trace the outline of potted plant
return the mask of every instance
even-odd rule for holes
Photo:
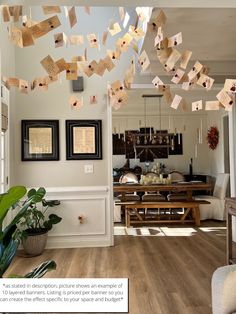
[[[41,196],[37,192],[33,195],[27,198],[24,202],[20,202],[21,198],[26,194],[26,188],[23,186],[13,186],[5,193],[0,195],[0,278],[2,278],[10,265],[15,255],[21,240],[21,232],[17,229],[17,225],[25,214],[32,201],[37,199]],[[22,277],[29,278],[39,278],[43,276],[46,272],[52,270],[56,268],[56,263],[53,261],[46,261],[41,264],[32,271],[24,276]],[[14,208],[18,208],[18,212],[12,220],[7,224],[6,222],[6,218],[9,211]],[[16,275],[12,275],[9,277],[21,277]]]
[[[37,193],[38,197],[37,198],[33,198],[27,210],[21,220],[20,227],[22,230],[22,244],[24,249],[27,254],[35,256],[40,254],[44,251],[47,241],[48,231],[52,229],[53,225],[58,224],[62,219],[62,218],[52,213],[48,215],[47,210],[51,208],[60,204],[61,203],[57,200],[46,201],[44,198],[46,191],[42,186],[37,190],[33,189],[29,190],[28,194],[28,198],[35,196]]]

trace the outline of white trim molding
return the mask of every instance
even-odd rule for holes
[[[61,201],[60,205],[52,209],[52,212],[55,212],[62,217],[62,221],[53,227],[53,228],[49,233],[47,248],[64,248],[87,247],[94,247],[113,246],[113,235],[110,228],[111,220],[111,211],[110,188],[107,186],[88,186],[86,187],[47,187],[46,199],[51,200],[56,199]],[[78,218],[82,217],[82,221],[83,222]]]
[[[231,197],[235,197],[236,195],[236,145],[235,141],[236,129],[236,109],[234,105],[232,109],[232,110],[229,114],[229,144],[230,164],[230,187]],[[236,242],[236,220],[233,216],[232,223],[233,241]]]

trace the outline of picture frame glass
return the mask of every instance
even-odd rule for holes
[[[74,127],[73,130],[73,154],[94,154],[96,153],[95,132],[95,127],[91,126],[85,126],[83,127]]]
[[[22,135],[21,133],[22,141],[21,145],[22,151],[22,161],[42,161],[59,160],[59,120],[22,120],[21,125]]]
[[[46,127],[36,128],[32,127],[30,128],[29,129],[29,154],[36,154],[40,153],[45,154],[52,154],[52,130],[50,127]]]
[[[102,159],[102,120],[66,120],[66,160],[87,160]]]

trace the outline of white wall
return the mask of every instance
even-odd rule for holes
[[[202,114],[172,114],[171,116],[165,115],[161,117],[161,128],[164,130],[168,130],[173,133],[176,129],[177,133],[182,133],[183,143],[183,155],[169,155],[169,158],[154,160],[159,162],[164,163],[169,170],[178,170],[184,173],[188,173],[190,159],[193,158],[193,169],[194,173],[198,173],[210,174],[209,170],[210,164],[209,166],[208,150],[206,142],[204,138],[207,130],[207,116],[204,111]],[[142,126],[144,126],[143,122],[144,118],[142,115],[138,116],[137,115],[127,116],[118,115],[114,113],[113,118],[113,130],[115,126],[122,134],[126,130],[132,130],[139,129],[139,121],[142,120]],[[159,117],[154,115],[150,116],[147,116],[147,127],[151,126],[159,130]],[[113,158],[113,166],[116,168],[122,167],[125,162],[125,156],[115,155]],[[201,120],[202,122],[203,143],[199,143],[197,133],[197,129],[201,129]],[[130,159],[132,167],[139,163],[144,169],[144,163],[140,163],[139,159]],[[152,167],[152,163],[150,163],[150,168]]]
[[[219,173],[223,173],[224,171],[224,147],[223,126],[223,116],[227,114],[227,112],[222,110],[215,112],[213,111],[208,114],[208,128],[212,126],[216,126],[218,128],[219,132],[219,142],[215,150],[209,150],[210,166],[210,170],[211,174],[215,176]]]
[[[111,195],[109,189],[111,171],[109,167],[110,150],[108,145],[109,135],[109,109],[107,105],[107,83],[117,80],[123,80],[125,70],[130,63],[133,51],[122,54],[120,61],[116,62],[117,67],[110,72],[106,72],[103,77],[95,75],[90,78],[84,77],[84,92],[75,94],[75,96],[83,97],[84,105],[80,110],[71,110],[68,100],[73,93],[70,81],[66,81],[63,73],[60,81],[50,85],[47,93],[35,90],[27,95],[21,94],[16,90],[16,105],[14,109],[14,116],[11,117],[12,146],[12,164],[14,168],[11,179],[11,185],[44,186],[48,192],[47,197],[61,199],[60,214],[63,218],[62,222],[50,232],[49,247],[101,246],[113,245],[113,240]],[[13,46],[5,37],[1,44],[7,48],[4,52],[4,61],[6,65],[3,69],[3,74],[7,76],[14,76],[31,81],[37,77],[47,76],[47,74],[40,64],[41,60],[49,54],[56,60],[62,57],[69,62],[73,56],[83,55],[87,40],[85,36],[85,46],[54,48],[54,33],[64,32],[66,35],[96,33],[101,42],[103,31],[108,27],[110,19],[119,20],[118,8],[93,8],[90,16],[86,15],[83,8],[77,8],[78,18],[78,25],[71,30],[63,12],[59,17],[63,26],[36,41],[36,46],[21,49]],[[58,119],[60,123],[60,160],[47,162],[21,162],[21,119]],[[65,119],[102,119],[103,159],[95,161],[66,161]],[[100,51],[88,47],[88,60],[98,59],[106,57],[106,49],[115,49],[115,42],[120,35],[121,37],[124,32],[114,38],[109,35],[105,49],[102,45]],[[43,14],[41,7],[32,7],[32,19],[40,21],[46,18]],[[88,163],[94,165],[94,174],[84,174],[84,165]],[[89,105],[89,95],[98,95],[98,105]],[[85,222],[82,226],[78,220],[78,216],[82,213],[86,217]],[[14,57],[8,58],[10,53],[14,55],[15,50],[16,70],[13,66],[15,62]],[[29,13],[28,9],[24,8],[24,14]],[[1,28],[6,32],[6,23]],[[9,71],[7,67],[13,67]]]
[[[16,170],[14,176],[14,183],[29,186],[35,185],[38,186],[47,184],[47,186],[72,186],[107,185],[108,169],[107,165],[108,161],[107,132],[109,132],[107,125],[107,102],[106,98],[107,82],[112,82],[118,79],[123,79],[124,70],[130,59],[131,53],[122,54],[121,60],[117,62],[117,67],[110,72],[106,72],[103,77],[98,76],[95,74],[90,78],[84,77],[84,81],[85,90],[81,93],[75,93],[74,95],[79,97],[83,96],[84,102],[84,107],[80,110],[71,110],[68,100],[72,94],[71,82],[64,79],[64,72],[61,78],[61,83],[50,84],[48,92],[34,91],[28,95],[24,95],[17,92],[16,98],[17,106],[16,106],[15,149],[16,153],[14,162]],[[101,41],[103,31],[108,27],[110,19],[119,20],[117,8],[108,8],[105,10],[102,8],[93,8],[90,16],[84,13],[84,8],[77,8],[78,20],[78,24],[71,30],[63,12],[59,17],[63,26],[50,33],[37,41],[35,46],[22,49],[16,47],[16,72],[17,76],[29,80],[46,75],[45,71],[39,63],[49,53],[54,60],[64,57],[69,62],[73,56],[84,54],[85,45],[63,48],[54,48],[53,34],[63,31],[66,35],[75,34],[82,34],[86,36],[89,33],[96,33]],[[20,123],[22,119],[60,119],[60,161],[40,162],[22,162],[20,154],[21,143],[20,132]],[[102,119],[103,145],[103,159],[98,161],[88,161],[94,165],[94,174],[84,174],[84,165],[89,162],[83,161],[67,161],[65,154],[65,119]],[[94,57],[97,61],[106,55],[106,49],[101,45],[101,51],[94,48],[88,48],[88,59],[92,60]],[[38,20],[45,18],[40,7],[33,7],[32,12],[32,18]],[[89,96],[95,94],[98,96],[98,105],[89,105]],[[110,36],[107,41],[107,49],[113,49],[115,46],[115,39]],[[86,47],[87,45],[87,39],[85,38]],[[116,39],[121,35],[119,34]]]
[[[168,159],[159,159],[158,162],[162,162],[170,169],[177,169],[185,173],[189,172],[189,164],[190,158],[193,158],[193,169],[194,173],[203,173],[214,176],[218,173],[224,172],[224,154],[223,131],[223,116],[227,114],[226,110],[212,111],[208,111],[200,110],[196,112],[191,112],[191,102],[203,99],[203,103],[207,100],[214,100],[221,86],[216,88],[207,92],[202,89],[196,88],[187,94],[176,88],[172,89],[173,93],[180,95],[186,99],[187,103],[187,112],[180,109],[175,110],[166,105],[164,97],[161,101],[161,128],[170,130],[170,132],[174,132],[175,128],[179,132],[183,134],[183,155],[177,155],[169,156]],[[139,120],[142,120],[142,126],[144,126],[144,118],[145,116],[143,94],[156,94],[159,92],[154,89],[137,89],[129,92],[129,104],[125,107],[118,111],[113,111],[113,133],[116,126],[116,133],[121,133],[125,130],[139,129]],[[159,105],[156,98],[147,100],[147,119],[147,126],[154,126],[156,130],[160,128],[160,118]],[[209,149],[206,141],[207,131],[210,126],[217,126],[220,134],[218,147],[213,151]],[[125,162],[125,156],[117,155],[113,157],[113,166],[118,168],[123,166]],[[198,144],[197,131],[201,125],[202,120],[202,144]],[[140,161],[130,160],[132,167]],[[140,164],[144,169],[144,163]],[[196,152],[196,144],[197,146],[197,155]]]

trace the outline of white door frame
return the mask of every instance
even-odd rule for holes
[[[112,106],[110,105],[108,92],[107,95],[107,140],[108,146],[107,144],[108,150],[107,149],[108,158],[107,156],[108,162],[108,175],[109,199],[109,204],[110,210],[108,210],[110,214],[108,220],[109,218],[109,231],[108,231],[110,235],[110,245],[113,246],[114,244],[114,212],[113,191],[113,162],[112,158],[113,154],[113,149],[112,128]]]
[[[236,133],[236,112],[235,103],[232,109],[232,112],[229,112],[229,147],[230,167],[230,183],[231,183],[230,187],[231,197],[235,197],[236,195],[236,141],[235,137]],[[233,241],[235,241],[236,243],[236,220],[234,216],[233,218],[232,224],[233,234]]]

